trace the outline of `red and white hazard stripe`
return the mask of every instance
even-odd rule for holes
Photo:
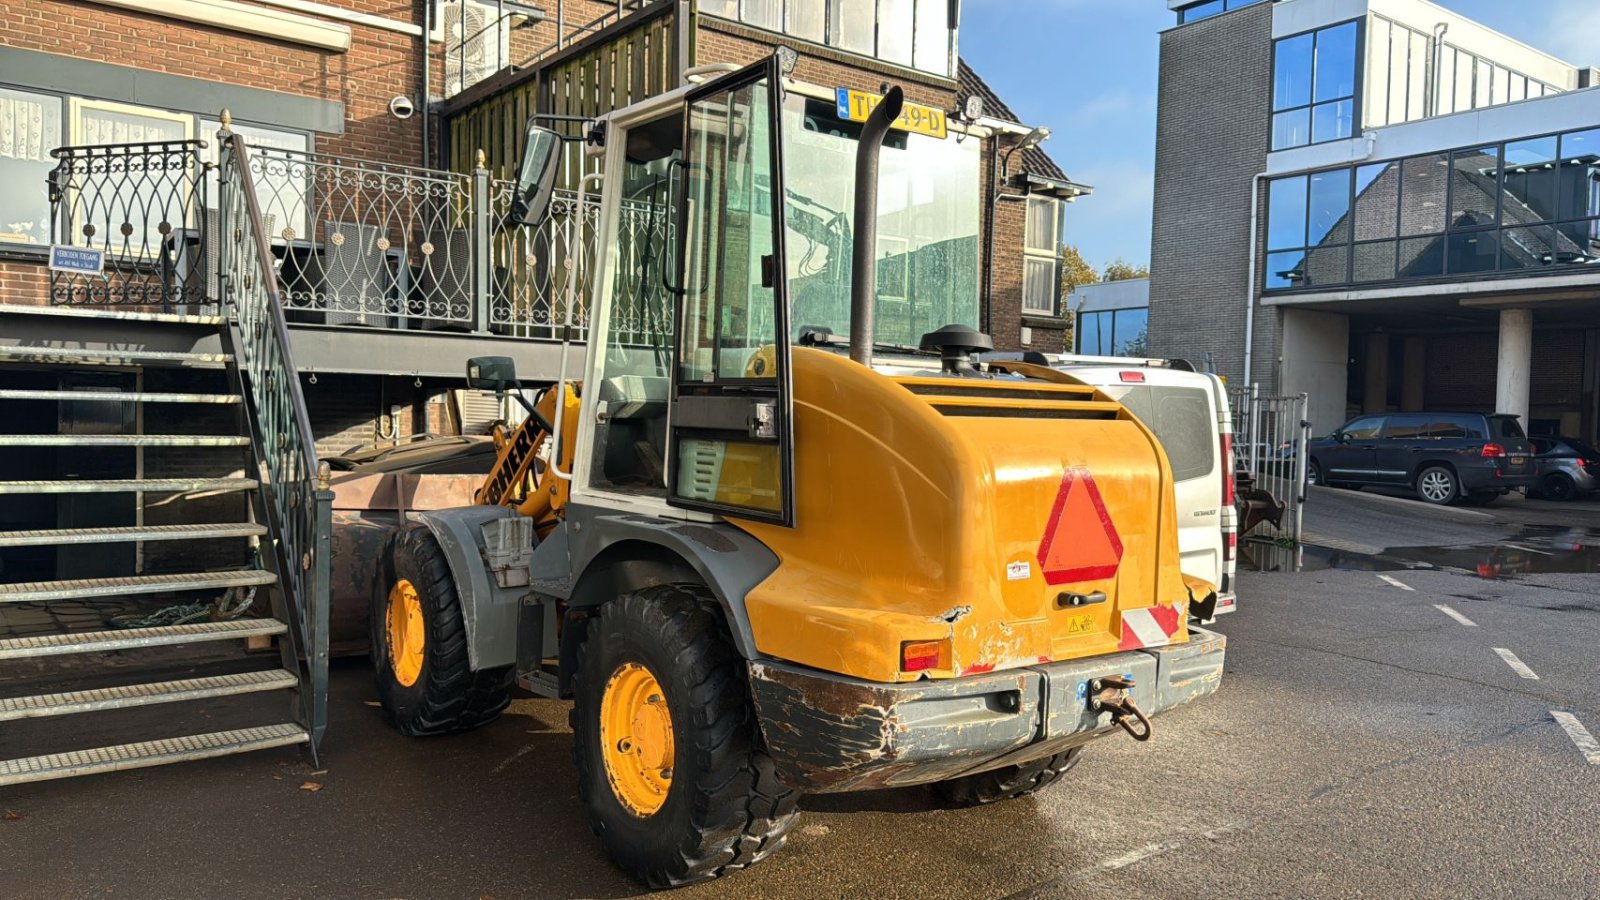
[[[1129,650],[1164,646],[1172,642],[1184,620],[1186,603],[1170,606],[1159,606],[1122,611],[1122,629],[1119,650]]]

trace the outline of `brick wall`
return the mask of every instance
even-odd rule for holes
[[[1251,192],[1254,176],[1264,170],[1269,149],[1273,4],[1261,4],[1162,33],[1151,271],[1150,349],[1152,354],[1202,361],[1209,350],[1219,371],[1237,384],[1243,374],[1244,336],[1250,281]],[[1278,310],[1258,307],[1252,377],[1270,391],[1276,383],[1280,327]]]

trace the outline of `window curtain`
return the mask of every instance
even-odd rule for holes
[[[58,139],[59,125],[54,119],[58,113],[52,114],[50,123],[46,121],[47,112],[45,102],[58,103],[52,98],[48,100],[27,98],[0,94],[0,157],[27,161],[50,162],[49,152]]]

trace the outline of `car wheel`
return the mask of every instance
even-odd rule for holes
[[[1540,484],[1539,490],[1545,499],[1564,502],[1574,500],[1577,494],[1576,484],[1570,476],[1558,472],[1548,475]]]
[[[1319,463],[1315,460],[1309,460],[1307,470],[1307,484],[1310,486],[1319,486],[1323,485],[1322,473]]]
[[[1498,492],[1493,491],[1471,493],[1460,501],[1465,505],[1475,507],[1486,507],[1492,505],[1502,495]]]
[[[1449,468],[1442,466],[1431,466],[1422,470],[1417,476],[1415,487],[1418,497],[1429,504],[1446,505],[1455,501],[1460,494],[1459,482],[1454,472]]]

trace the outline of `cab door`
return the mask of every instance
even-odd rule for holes
[[[792,404],[780,145],[780,75],[774,58],[712,82],[686,96],[683,187],[678,214],[678,313],[669,425],[668,494],[671,505],[788,526],[793,524]]]

